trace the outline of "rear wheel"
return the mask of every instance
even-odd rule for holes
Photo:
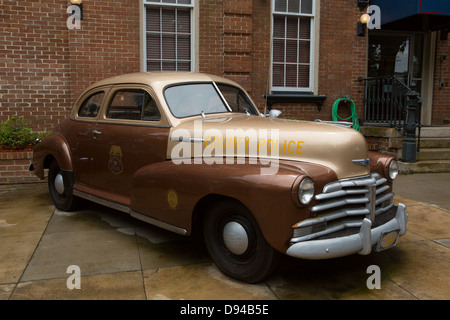
[[[250,283],[260,282],[272,273],[278,262],[280,254],[267,243],[256,221],[250,212],[239,202],[230,200],[222,202],[213,207],[207,214],[204,225],[204,232],[205,242],[210,255],[220,270],[225,274],[236,279]]]
[[[50,165],[49,169],[48,178],[48,185],[51,197],[56,208],[65,211],[71,211],[75,209],[80,199],[73,195],[73,184],[69,181],[67,174],[62,171],[59,166],[55,159]]]

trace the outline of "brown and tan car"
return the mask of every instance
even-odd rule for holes
[[[306,259],[326,259],[358,253],[364,255],[392,247],[406,231],[407,216],[404,205],[393,205],[392,183],[397,174],[397,161],[391,157],[369,151],[364,136],[354,129],[328,123],[285,120],[260,113],[245,91],[236,83],[220,77],[197,73],[135,73],[102,80],[85,90],[76,103],[70,117],[59,124],[52,134],[35,146],[33,163],[29,166],[39,178],[44,179],[48,168],[49,191],[56,207],[61,210],[74,210],[81,197],[121,211],[136,218],[186,236],[202,231],[210,256],[225,274],[243,281],[258,282],[268,276],[276,266],[280,254]]]

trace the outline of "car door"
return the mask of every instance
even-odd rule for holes
[[[140,168],[149,164],[166,160],[166,154],[169,131],[167,121],[154,98],[150,88],[144,86],[140,87],[116,86],[111,91],[106,107],[97,124],[96,128],[95,149],[93,157],[93,168],[91,180],[91,184],[98,192],[98,196],[115,203],[129,207],[130,203],[131,188],[133,175]]]
[[[68,141],[69,147],[71,152],[75,178],[75,182],[79,185],[89,186],[91,182],[92,168],[92,156],[95,149],[95,135],[99,113],[108,91],[110,87],[101,87],[88,92],[85,96],[80,99],[81,102],[71,118],[70,127],[64,128],[65,132],[64,135]]]

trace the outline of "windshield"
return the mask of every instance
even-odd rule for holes
[[[214,83],[196,83],[194,84],[189,84],[177,85],[169,87],[164,92],[167,103],[173,115],[178,118],[182,118],[199,115],[204,115],[217,113],[238,112],[252,114],[257,114],[256,110],[252,105],[244,93],[238,88],[228,85],[220,84],[216,87]],[[220,89],[220,94],[216,88]]]

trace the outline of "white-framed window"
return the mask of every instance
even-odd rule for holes
[[[273,0],[272,3],[272,62],[272,91],[287,91],[312,92],[314,85],[314,36],[315,4],[316,0]]]
[[[194,71],[194,37],[193,33],[194,27],[194,15],[193,13],[195,0],[143,0],[144,4],[144,27],[145,33],[143,38],[144,44],[144,71]]]

